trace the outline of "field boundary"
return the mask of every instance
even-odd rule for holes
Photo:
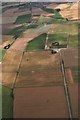
[[[67,104],[68,112],[70,120],[72,120],[73,119],[72,110],[71,102],[70,97],[68,86],[66,79],[65,73],[64,62],[60,51],[60,55],[61,63],[60,61],[61,66],[62,76],[63,76],[64,88],[66,100]]]

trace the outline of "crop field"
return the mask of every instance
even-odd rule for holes
[[[26,46],[26,50],[39,50],[44,49],[45,45],[45,41],[46,37],[47,34],[45,33],[43,34],[42,34],[39,36],[35,38],[29,42],[28,43],[27,48]]]
[[[74,84],[70,84],[68,85],[70,97],[72,107],[73,117],[74,118],[76,118],[76,116],[80,115],[78,114],[79,112],[79,93],[78,95],[79,86],[78,85],[80,84],[76,83],[72,83]]]
[[[58,32],[63,33],[71,33],[73,35],[78,34],[78,24],[76,23],[70,22],[68,22],[64,24],[59,24],[61,23],[57,24],[52,24],[51,30],[55,31],[53,32],[56,33],[60,33]],[[55,28],[55,29],[54,30],[54,28]]]
[[[19,66],[19,62],[21,58],[22,54],[22,52],[11,51],[7,51],[9,52],[6,52],[5,58],[3,60],[2,67],[3,69],[2,70],[3,74],[2,72],[3,76],[2,81],[3,85],[8,86],[12,88],[15,80],[17,71]],[[15,59],[17,60],[14,60]]]
[[[18,17],[14,23],[16,24],[29,23],[31,20],[31,14],[28,14],[19,16]]]
[[[15,100],[14,101],[14,118],[26,118],[24,117],[31,118],[55,118],[53,117],[58,118],[68,118],[68,115],[66,103],[64,92],[64,88],[61,86],[55,86],[53,87],[41,87],[19,88],[20,89],[16,88],[14,91]],[[24,105],[23,106],[22,101],[24,101]],[[24,110],[24,106],[25,104],[25,108]]]
[[[34,27],[34,29],[38,27],[38,25],[36,24],[32,25],[22,25],[18,27],[16,27],[12,29],[8,32],[7,32],[4,34],[10,35],[14,37],[16,39],[22,35],[24,31],[28,30],[29,29],[33,29]]]
[[[53,55],[49,52],[43,51],[39,51],[37,52],[26,52],[23,57],[22,63],[20,69],[19,74],[16,81],[16,87],[22,87],[37,86],[48,86],[46,85],[50,86],[48,85],[52,86],[56,84],[61,84],[61,85],[63,84],[62,80],[62,76],[61,74],[59,62],[60,62],[59,59],[59,55],[57,55],[51,56]],[[45,53],[45,57],[44,55]],[[34,59],[33,57],[34,55]],[[45,60],[46,58],[46,62]]]
[[[78,49],[68,49],[60,51],[62,52],[62,57],[64,61],[65,68],[72,67],[78,67]]]
[[[78,50],[76,49],[69,49],[62,51],[62,57],[64,61],[64,64],[66,73],[66,77],[69,83],[78,82],[78,71],[79,73],[78,64]]]
[[[70,38],[70,46],[69,44],[70,48],[78,48],[79,46],[78,47],[79,41],[78,34],[73,34],[75,35],[71,35]]]
[[[65,34],[49,34],[48,37],[49,38],[48,41],[51,42],[58,42],[63,44],[58,46],[60,48],[66,48],[67,46],[67,35]]]
[[[13,102],[12,93],[12,89],[4,86],[2,86],[2,118],[12,118],[13,114]]]

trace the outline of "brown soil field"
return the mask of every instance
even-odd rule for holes
[[[2,74],[2,85],[7,86],[11,88],[13,88],[14,83],[16,78],[16,73],[4,72]]]
[[[0,49],[1,49],[5,48],[3,47],[7,45],[11,42],[11,40],[8,40],[2,44],[1,42]]]
[[[72,84],[74,82],[71,69],[70,68],[66,68],[68,69],[65,69],[65,73],[66,77],[68,83]]]
[[[14,23],[17,17],[18,16],[14,16],[10,17],[8,16],[6,17],[2,17],[2,24],[7,24]]]
[[[48,8],[53,9],[59,5],[55,3],[50,3],[52,4],[45,6]]]
[[[55,14],[47,13],[48,14],[42,13],[42,15],[46,17],[50,17],[54,15]]]
[[[6,41],[12,40],[12,37],[14,36],[8,35],[2,35],[2,43],[4,43]]]
[[[33,9],[32,10],[32,14],[34,15],[39,14],[39,15],[43,14],[47,14],[49,13],[44,11],[40,8],[35,8]]]
[[[78,14],[78,8],[77,10],[73,9],[75,10],[64,10],[59,13],[61,14],[63,18],[68,18],[70,20],[78,20],[79,19]]]
[[[73,118],[78,118],[78,111],[79,113],[78,109],[79,111],[78,106],[79,108],[78,103],[78,96],[79,98],[78,93],[78,84],[76,83],[72,83],[74,84],[70,84],[68,85],[70,97],[71,103],[72,108]]]
[[[78,49],[66,49],[61,51],[63,60],[64,60],[64,66],[67,67],[78,67]]]
[[[19,72],[16,82],[16,87],[22,87],[37,86],[49,86],[49,85],[51,86],[56,84],[59,85],[63,85],[62,74],[61,75],[60,64],[59,56],[58,54],[54,55],[53,56],[49,50],[49,52],[47,51],[39,51],[37,52],[27,52],[24,54],[21,66]]]
[[[80,79],[79,78],[80,67],[78,66],[79,67],[75,67],[71,68],[73,78],[75,82],[79,82]]]
[[[13,9],[9,9],[2,13],[2,16],[5,17],[13,17],[15,12],[18,8],[11,8]]]
[[[68,118],[68,115],[66,103],[64,92],[64,88],[61,86],[57,86],[53,87],[44,87],[28,88],[16,88],[14,91],[14,118]]]
[[[70,7],[72,5],[64,4],[65,3],[58,5],[54,8],[57,9],[58,9],[58,8],[62,10]]]
[[[69,5],[70,8],[62,10],[60,13],[62,16],[62,17],[67,18],[70,20],[78,20],[79,19],[78,14],[78,3],[76,3],[72,4],[70,7]]]
[[[0,45],[0,49],[1,49],[5,48],[3,47],[9,44],[13,39],[12,37],[14,36],[6,35],[2,35],[2,40]]]
[[[2,63],[3,71],[8,72],[8,71],[13,72],[17,71],[17,70],[19,63],[20,60],[22,55],[22,52],[18,51],[19,52],[13,51],[7,51],[7,52],[4,59],[3,60],[3,65]]]
[[[30,14],[31,13],[30,10],[16,10],[14,14],[14,15],[18,17],[19,16],[27,14]]]
[[[3,77],[2,81],[3,85],[5,85],[11,87],[13,86],[16,76],[20,61],[22,54],[22,52],[17,51],[19,52],[13,51],[7,51],[4,60],[3,58],[2,67],[2,77]]]
[[[11,36],[9,35],[3,35],[7,33],[6,32],[8,33],[10,30],[22,25],[22,24],[17,25],[17,24],[10,23],[6,24],[8,23],[2,25],[2,31],[3,37],[6,36]],[[5,39],[6,39],[6,38],[5,37]]]
[[[12,23],[7,23],[9,24],[3,24],[2,27],[2,33],[4,36],[4,33],[8,32],[16,26]]]

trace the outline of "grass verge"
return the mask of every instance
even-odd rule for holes
[[[0,60],[1,62],[5,54],[6,50],[1,50],[0,48]]]
[[[9,87],[2,86],[2,118],[6,118],[4,119],[8,118],[12,118],[13,114],[13,102],[12,93],[12,89],[8,88]]]

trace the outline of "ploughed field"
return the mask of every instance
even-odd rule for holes
[[[8,113],[13,110],[13,117],[15,118],[19,118],[19,117],[23,118],[25,117],[29,118],[42,117],[49,117],[47,118],[53,117],[57,118],[57,116],[62,118],[63,117],[68,118],[68,111],[65,94],[63,83],[63,79],[61,69],[60,62],[60,58],[59,53],[55,54],[51,54],[51,51],[41,51],[27,52],[23,52],[14,50],[11,51],[7,51],[7,52],[3,61],[3,80],[2,82],[4,86],[9,87],[10,91],[12,91],[11,94],[9,94],[10,101],[12,101],[10,106],[13,105],[15,106],[13,107],[14,108],[10,107],[9,108],[7,111],[7,105],[5,104],[10,104],[5,102],[4,101],[3,110],[4,116],[9,115]],[[77,109],[78,111],[78,106],[76,105],[78,102],[78,95],[76,96],[75,101],[74,103],[73,99],[74,97],[72,89],[74,88],[77,92],[77,83],[74,82],[74,78],[72,74],[71,75],[70,70],[68,70],[68,77],[66,76],[68,83],[71,100],[72,109],[74,117],[77,117],[78,114]],[[68,61],[65,61],[64,53],[67,51],[63,50],[62,52],[62,56],[64,60],[65,66],[66,67]],[[76,62],[75,61],[75,65],[73,61],[72,65],[76,66]],[[12,97],[14,96],[14,102],[12,98]],[[57,109],[55,110],[54,111],[54,106]],[[5,99],[5,95],[2,97],[4,97],[3,100]],[[25,104],[25,108],[24,110],[24,106]],[[75,51],[73,50],[72,50],[73,52]],[[77,54],[76,51],[75,54]],[[5,113],[6,110],[6,115]],[[26,113],[27,110],[27,115]],[[69,76],[69,80],[68,78]],[[34,110],[35,108],[35,112]],[[60,111],[61,109],[61,113]],[[46,114],[47,112],[47,116]]]

